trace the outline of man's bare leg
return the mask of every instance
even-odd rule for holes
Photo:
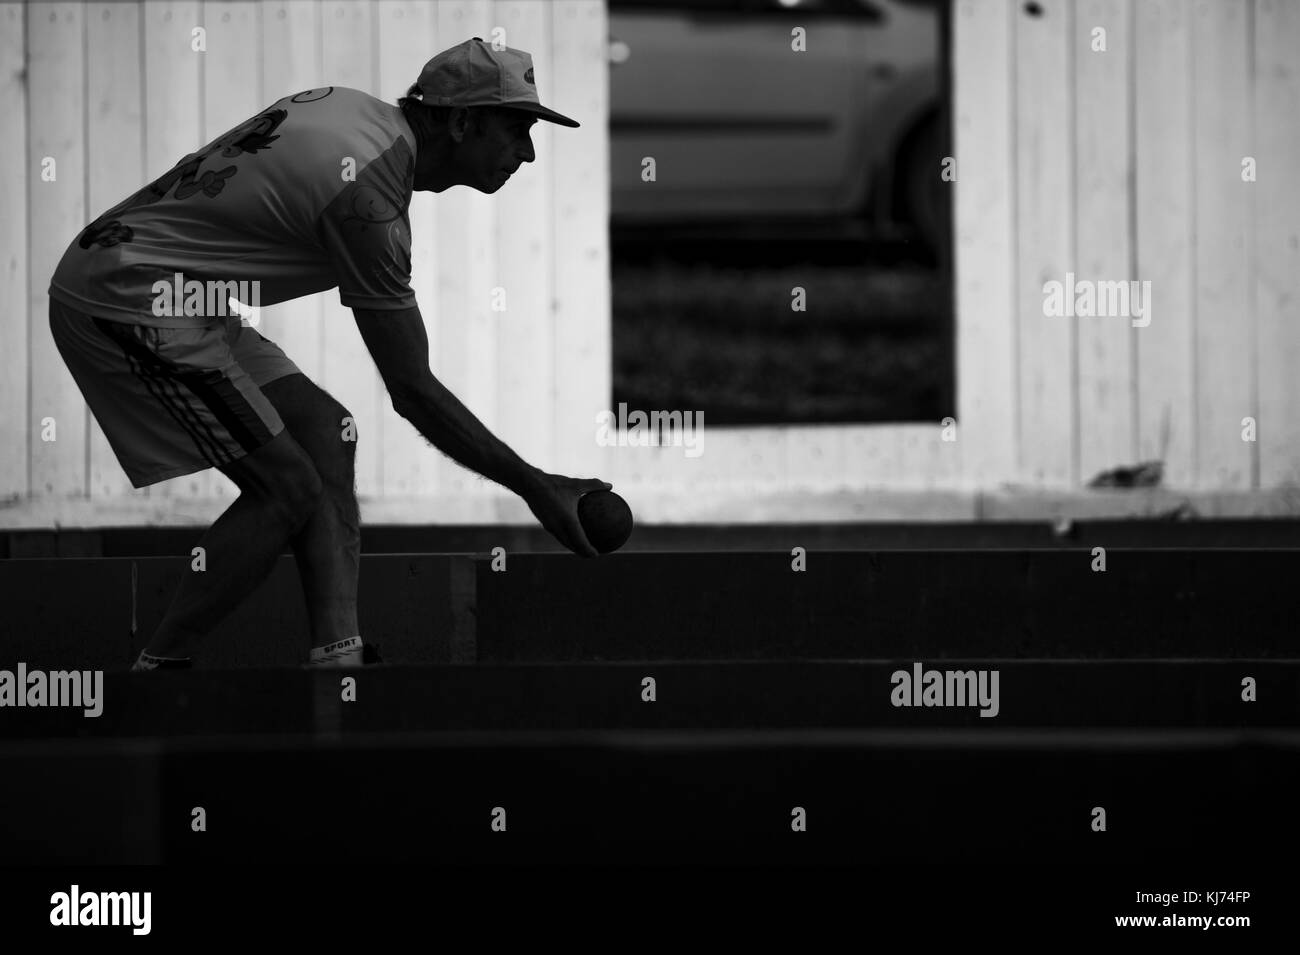
[[[264,580],[288,542],[317,509],[322,492],[322,482],[305,452],[285,430],[259,449],[220,469],[241,488],[241,493],[198,542],[205,552],[206,570],[187,572],[146,652],[162,658],[190,658],[203,638]]]
[[[356,426],[346,426],[343,419],[352,417],[344,407],[304,375],[294,374],[273,381],[261,388],[313,464],[322,481],[323,492],[316,509],[291,539],[307,606],[313,649],[325,648],[359,636],[357,597],[360,560],[360,521],[355,489]]]

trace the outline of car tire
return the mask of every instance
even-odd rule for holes
[[[900,171],[904,180],[903,211],[906,221],[914,227],[927,252],[939,263],[948,262],[952,254],[951,192],[955,184],[941,178],[942,162],[949,153],[940,117],[937,113],[925,118],[909,137],[905,148]]]

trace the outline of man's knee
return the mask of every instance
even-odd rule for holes
[[[324,487],[324,493],[337,498],[347,498],[355,493],[355,461],[357,441],[357,426],[349,411],[333,398],[324,395],[326,399],[310,419],[286,423],[309,456]]]
[[[286,472],[273,490],[272,500],[274,505],[281,514],[295,529],[307,522],[320,506],[325,488],[322,478],[311,461],[304,459],[298,467]]]
[[[335,477],[344,476],[350,485],[354,473],[356,449],[358,437],[357,425],[350,411],[331,396],[326,395],[327,410],[320,420],[311,425],[318,433],[308,453],[320,450],[313,458],[323,476]]]
[[[262,500],[283,520],[296,529],[308,520],[320,505],[324,490],[324,483],[312,460],[286,431],[280,433],[264,446],[223,468],[223,472],[239,486],[242,492]]]
[[[354,486],[355,464],[358,429],[355,419],[347,408],[304,376],[296,375],[269,384],[264,390],[277,408],[288,430],[310,457],[327,490],[352,490]]]

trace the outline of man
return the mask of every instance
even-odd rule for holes
[[[276,345],[212,304],[209,290],[257,288],[259,304],[270,304],[337,287],[381,373],[395,409],[451,458],[520,495],[543,526],[572,552],[594,558],[577,516],[578,497],[611,484],[548,474],[524,462],[484,427],[430,372],[425,328],[410,285],[410,229],[407,212],[412,190],[440,192],[459,184],[494,194],[522,163],[535,160],[528,129],[538,118],[575,128],[579,124],[539,104],[530,54],[472,39],[434,56],[397,107],[345,87],[319,88],[287,97],[220,137],[91,223],[65,253],[50,283],[50,325],[56,344],[134,487],[217,466],[242,492],[199,541],[207,556],[207,570],[186,576],[166,615],[132,669],[188,667],[204,636],[264,579],[288,543],[295,553],[310,616],[312,665],[353,666],[364,661],[356,607],[360,538],[353,469],[355,446],[342,423],[349,411],[309,380]]]

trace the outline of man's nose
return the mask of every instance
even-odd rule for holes
[[[535,152],[530,137],[523,140],[518,152],[520,158],[520,162],[531,162],[535,161]]]

